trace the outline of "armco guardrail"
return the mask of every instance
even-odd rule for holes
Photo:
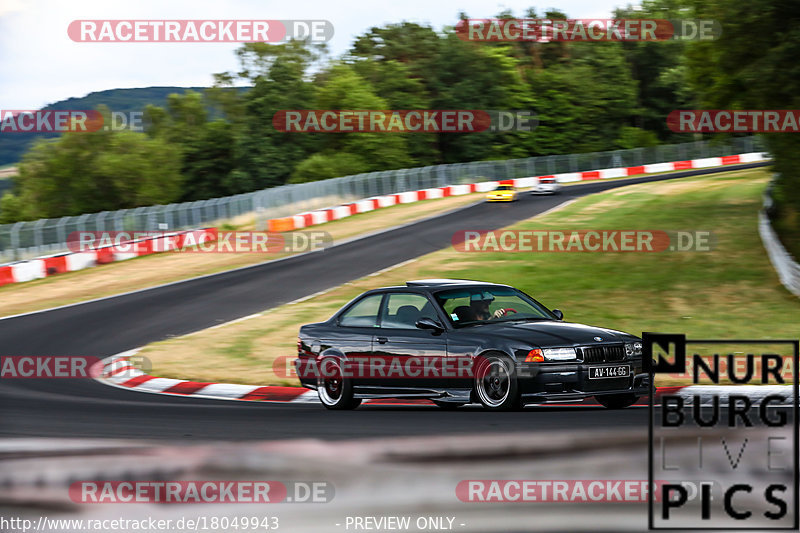
[[[779,277],[780,281],[784,287],[796,296],[800,297],[800,265],[785,248],[772,227],[767,213],[772,204],[772,199],[768,191],[764,196],[764,207],[759,213],[759,232],[764,246],[768,254],[769,258]]]
[[[217,222],[255,213],[260,223],[259,229],[264,229],[267,220],[378,196],[452,185],[468,184],[488,180],[499,180],[646,165],[764,151],[762,141],[757,137],[741,137],[724,144],[713,144],[707,141],[603,152],[533,157],[520,159],[459,163],[368,173],[307,183],[286,185],[238,195],[201,201],[143,207],[131,209],[0,225],[0,263],[67,251],[67,236],[74,231],[170,231],[216,225]]]

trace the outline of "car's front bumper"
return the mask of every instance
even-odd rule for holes
[[[531,191],[534,194],[553,194],[559,191],[559,186],[556,182],[552,184],[538,184],[533,187]]]
[[[586,364],[581,363],[536,365],[522,365],[519,369],[518,381],[520,394],[525,403],[539,403],[551,401],[559,401],[576,400],[594,396],[612,394],[633,394],[637,396],[647,395],[649,391],[649,375],[643,372],[641,360],[616,363]],[[630,365],[630,374],[624,377],[589,379],[589,367],[615,366]]]
[[[509,195],[507,196],[488,196],[487,195],[486,200],[490,202],[510,202],[515,200],[515,196]]]

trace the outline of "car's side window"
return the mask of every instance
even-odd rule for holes
[[[474,320],[474,315],[470,306],[470,300],[468,296],[464,297],[452,298],[445,300],[442,304],[445,311],[454,323],[466,322]]]
[[[339,326],[362,327],[377,327],[378,315],[383,294],[374,294],[366,297],[356,303],[341,315],[339,322]]]
[[[437,318],[434,307],[426,297],[422,295],[413,293],[391,293],[387,295],[387,302],[381,320],[381,327],[385,328],[406,329],[416,329],[416,323],[420,318],[427,317],[436,320]]]

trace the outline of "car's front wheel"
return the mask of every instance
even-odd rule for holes
[[[600,404],[609,409],[620,409],[628,407],[634,404],[639,398],[638,396],[628,393],[623,394],[601,395],[594,397]]]
[[[353,389],[351,380],[347,378],[343,375],[342,368],[340,360],[333,358],[323,359],[320,365],[321,371],[317,381],[317,390],[320,401],[326,408],[334,410],[342,410],[353,409],[361,404],[361,400],[353,398]]]
[[[487,409],[500,411],[515,409],[520,406],[517,379],[514,362],[509,357],[500,355],[486,355],[481,357],[476,361],[475,372],[474,393],[479,402]]]

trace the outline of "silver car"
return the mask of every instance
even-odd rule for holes
[[[554,176],[544,176],[539,178],[537,184],[533,186],[532,191],[531,189],[532,194],[556,194],[560,191],[560,186]]]

